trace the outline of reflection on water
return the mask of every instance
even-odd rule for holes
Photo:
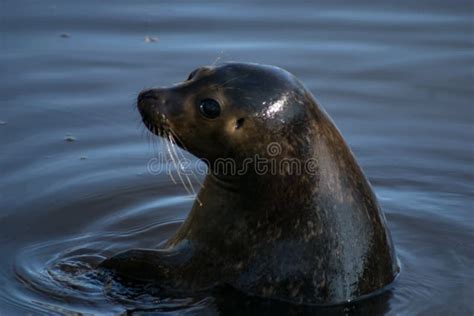
[[[349,4],[342,1],[297,2],[203,2],[143,1],[106,3],[3,0],[1,16],[0,157],[0,235],[2,255],[0,259],[0,311],[8,315],[31,312],[64,314],[81,313],[108,313],[160,311],[166,313],[177,310],[190,314],[273,314],[321,312],[325,314],[473,314],[473,281],[473,148],[473,71],[472,3],[465,1],[365,1]],[[403,271],[391,289],[376,297],[344,306],[325,308],[300,307],[242,296],[229,288],[191,297],[171,298],[160,296],[159,291],[124,287],[101,278],[93,269],[104,257],[132,247],[156,247],[174,232],[191,207],[192,199],[165,174],[153,175],[147,172],[147,163],[161,148],[148,137],[133,106],[137,91],[149,86],[182,81],[193,68],[217,61],[248,61],[279,65],[294,73],[306,84],[334,119],[372,183],[387,216]]]

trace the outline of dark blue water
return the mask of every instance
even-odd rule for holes
[[[217,1],[73,1],[2,1],[0,5],[1,48],[0,123],[0,315],[51,314],[150,312],[200,314],[287,313],[426,315],[472,315],[474,311],[474,261],[473,148],[474,98],[473,7],[470,1],[321,1],[310,3],[302,1],[242,1],[237,3]],[[197,66],[211,64],[217,61],[255,61],[284,67],[301,79],[334,119],[372,183],[386,215],[403,270],[391,290],[373,302],[328,309],[306,309],[241,297],[236,293],[174,299],[138,294],[131,290],[97,281],[93,267],[105,257],[132,247],[154,247],[171,235],[188,213],[193,199],[165,174],[150,174],[146,164],[161,150],[145,131],[133,106],[138,91],[146,87],[182,81]]]

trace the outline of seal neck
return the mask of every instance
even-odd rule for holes
[[[233,243],[250,243],[245,234],[258,230],[258,226],[264,222],[277,224],[289,216],[296,217],[305,212],[314,195],[313,191],[315,179],[310,177],[302,177],[298,175],[262,175],[250,174],[232,177],[213,174],[209,174],[206,178],[191,211],[186,220],[172,239],[168,242],[169,246],[175,245],[184,240],[189,240],[204,244],[219,244],[215,240],[226,240],[224,244],[229,245]],[[235,241],[230,241],[229,236],[236,237]],[[238,233],[242,226],[246,232]],[[235,232],[235,234],[228,234],[228,232]]]

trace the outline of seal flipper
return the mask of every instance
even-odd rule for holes
[[[143,282],[155,282],[164,287],[176,287],[180,280],[180,271],[192,257],[192,252],[189,245],[183,245],[169,249],[159,249],[155,250],[145,249],[134,249],[123,252],[106,259],[98,265],[98,269],[108,271],[124,280]]]

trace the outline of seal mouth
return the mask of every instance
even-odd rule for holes
[[[163,137],[167,136],[170,129],[169,122],[169,121],[164,114],[160,113],[156,113],[154,118],[150,120],[146,115],[142,115],[142,119],[143,123],[150,132],[157,136]]]
[[[142,113],[142,121],[145,126],[149,131],[155,135],[163,138],[174,143],[184,149],[184,145],[180,140],[177,134],[172,128],[169,120],[166,115],[155,110],[151,116],[150,113]]]

